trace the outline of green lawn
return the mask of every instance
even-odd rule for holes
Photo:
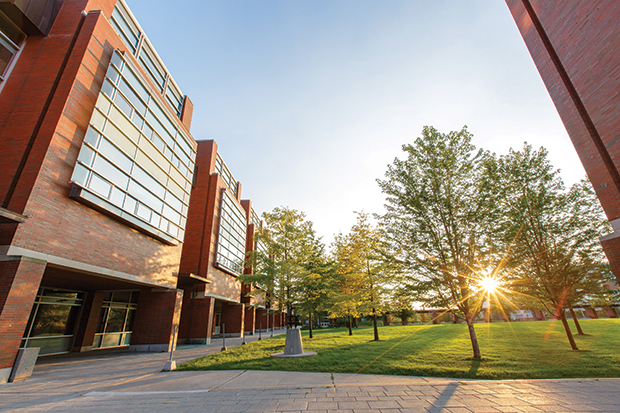
[[[602,319],[598,320],[581,320],[586,336],[574,336],[580,351],[571,351],[560,321],[541,321],[481,324],[475,325],[483,357],[482,361],[471,360],[472,351],[466,325],[458,324],[380,327],[380,341],[374,342],[372,328],[356,328],[351,338],[346,329],[326,329],[315,331],[314,338],[309,340],[307,331],[303,331],[304,350],[316,351],[318,356],[293,359],[272,359],[269,354],[283,351],[284,336],[258,341],[217,354],[196,359],[179,365],[178,370],[221,370],[236,369],[379,374],[494,379],[620,377],[620,319]]]

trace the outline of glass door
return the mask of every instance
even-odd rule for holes
[[[108,348],[113,347],[128,346],[130,343],[133,327],[134,316],[137,309],[138,291],[113,291],[105,293],[103,304],[100,314],[98,326],[93,345],[93,348]]]

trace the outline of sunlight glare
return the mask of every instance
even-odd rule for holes
[[[485,277],[481,279],[479,283],[480,287],[488,292],[493,293],[499,287],[499,283],[498,282],[495,278],[489,277]]]

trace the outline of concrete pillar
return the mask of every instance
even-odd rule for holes
[[[88,292],[82,306],[82,311],[75,337],[73,345],[73,351],[80,352],[91,351],[98,324],[104,297],[104,292],[100,291]]]
[[[245,313],[243,304],[238,304],[226,302],[222,304],[222,323],[225,324],[226,333],[226,337],[242,337],[244,332],[244,317]]]
[[[245,307],[245,312],[244,329],[246,335],[253,335],[257,327],[256,324],[256,308],[251,306]]]
[[[173,350],[176,346],[176,341],[175,328],[178,328],[180,319],[183,294],[183,290],[172,290],[153,288],[141,288],[138,303],[131,340],[130,351],[143,351],[164,352]]]
[[[6,261],[0,261],[0,383],[6,383],[9,379],[26,326],[47,264],[45,261],[38,260],[22,257],[4,257]]]

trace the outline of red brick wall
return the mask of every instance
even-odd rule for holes
[[[254,334],[255,331],[257,327],[256,326],[256,308],[254,307],[245,307],[245,316],[244,328],[245,332],[249,333],[250,334]]]
[[[179,338],[184,341],[193,340],[211,340],[213,325],[213,320],[215,312],[215,298],[209,298],[191,299],[188,289],[184,294],[182,315],[180,323],[180,331]]]
[[[26,260],[12,260],[10,261],[0,261],[0,369],[7,368],[12,366],[30,314],[45,268],[45,264]]]
[[[222,322],[226,327],[226,334],[232,334],[236,336],[242,336],[244,329],[244,316],[245,314],[244,307],[242,304],[224,303],[222,305]]]
[[[540,22],[543,30],[559,60],[554,64],[540,34],[527,10],[525,0],[506,0],[537,67],[554,102],[609,219],[613,220],[620,217],[620,184],[617,180],[617,171],[620,164],[620,142],[616,139],[620,132],[620,96],[617,92],[620,88],[620,66],[618,60],[620,53],[620,2],[567,0],[559,7],[555,3],[542,0],[530,0],[531,8]],[[605,157],[595,143],[593,133],[599,135],[604,147],[601,151],[609,153],[612,164],[606,163]],[[589,125],[580,112],[575,100],[580,100],[593,124]],[[571,83],[577,95],[572,97],[567,82]],[[568,78],[562,78],[562,67]]]
[[[154,290],[150,288],[142,288],[139,295],[138,306],[134,322],[134,327],[131,339],[131,345],[162,344],[169,344],[173,343],[174,335],[174,327],[179,325],[183,295],[183,290],[162,291]]]

